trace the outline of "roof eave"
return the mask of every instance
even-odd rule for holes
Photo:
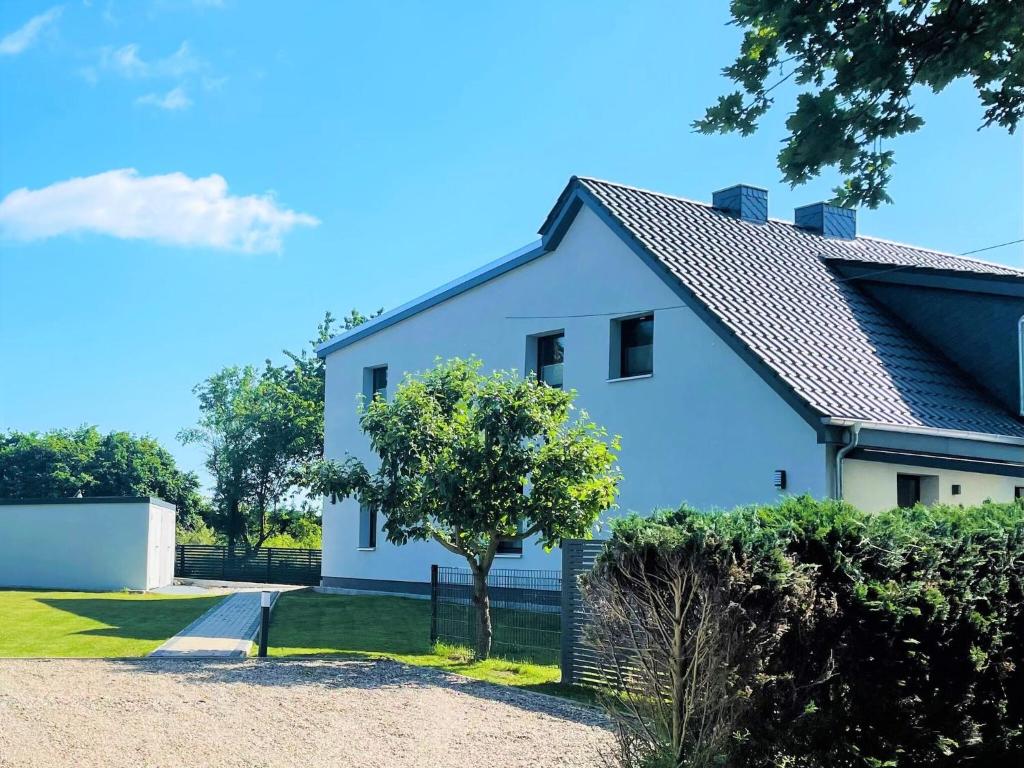
[[[317,356],[322,359],[334,352],[406,319],[495,278],[542,255],[546,252],[541,241],[534,241],[463,276],[398,307],[374,318],[319,345],[316,349]]]
[[[1024,437],[1000,434],[913,425],[902,425],[845,417],[823,417],[821,422],[827,426],[851,427],[859,424],[864,429],[905,434],[913,434],[944,438],[982,442],[1024,447]]]

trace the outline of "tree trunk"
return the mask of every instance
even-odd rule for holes
[[[474,579],[473,603],[476,610],[477,623],[475,657],[481,661],[489,657],[492,641],[492,629],[487,581],[487,573],[482,569],[475,566],[472,570]]]

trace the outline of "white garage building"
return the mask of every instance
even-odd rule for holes
[[[26,587],[83,590],[147,590],[169,585],[173,579],[176,510],[173,505],[158,498],[142,497],[92,497],[88,498],[14,500],[0,498],[0,588]]]

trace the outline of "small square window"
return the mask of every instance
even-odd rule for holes
[[[376,546],[377,522],[377,511],[364,504],[360,505],[359,516],[359,532],[358,547],[361,549],[374,549]]]
[[[1015,486],[1015,498],[1019,499],[1024,498],[1024,486]]]
[[[653,374],[653,364],[654,322],[653,313],[639,316],[614,320],[612,326],[612,341],[611,378],[625,378]]]
[[[564,333],[558,333],[545,336],[537,337],[537,361],[536,372],[539,380],[555,388],[563,388],[564,340]]]

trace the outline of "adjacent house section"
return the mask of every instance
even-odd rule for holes
[[[622,441],[619,514],[687,503],[707,508],[773,500],[783,494],[837,495],[869,510],[928,501],[971,503],[985,499],[1010,500],[1024,484],[1024,420],[1021,416],[1021,319],[1024,315],[1024,271],[856,235],[855,212],[818,202],[795,211],[795,224],[767,218],[767,191],[741,184],[715,193],[711,205],[592,179],[573,178],[540,229],[540,240],[328,342],[319,349],[327,370],[325,452],[330,459],[352,454],[371,464],[375,461],[358,425],[356,398],[395,387],[406,373],[428,369],[437,358],[476,355],[487,368],[514,369],[554,386],[577,390],[577,404]],[[375,514],[350,500],[324,507],[324,586],[392,592],[424,592],[430,563],[461,564],[433,543],[388,544]],[[529,542],[504,549],[499,567],[556,568],[559,558]]]

